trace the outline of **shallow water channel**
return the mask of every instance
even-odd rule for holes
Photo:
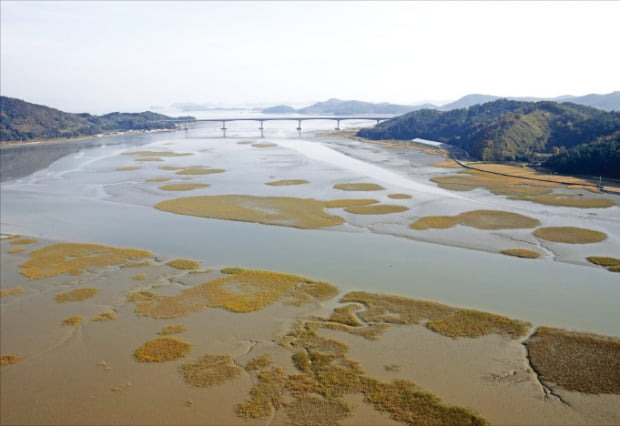
[[[312,135],[297,136],[287,129],[267,141],[282,145],[274,148],[254,148],[238,141],[254,143],[262,141],[248,131],[224,138],[214,137],[214,128],[201,128],[172,133],[119,136],[88,141],[47,165],[32,174],[28,170],[4,176],[1,188],[1,233],[16,233],[54,240],[90,242],[148,249],[163,257],[188,257],[200,260],[210,267],[237,266],[294,273],[332,282],[344,292],[353,289],[396,294],[497,313],[543,325],[555,326],[620,336],[620,276],[601,269],[549,260],[525,260],[482,251],[447,246],[374,233],[365,227],[341,225],[332,229],[307,230],[177,215],[153,209],[153,205],[160,200],[192,195],[237,194],[266,195],[304,191],[299,197],[335,198],[331,189],[322,189],[319,182],[357,179],[370,181],[377,176],[376,165],[368,165],[366,176],[363,167],[339,169],[337,160],[323,161],[288,147],[296,141],[321,145],[321,150],[338,143],[334,138],[327,144]],[[183,192],[158,191],[155,183],[146,183],[148,179],[166,176],[183,183],[183,178],[158,168],[163,165],[185,166],[196,164],[226,169],[226,173],[203,177],[211,186],[202,190]],[[193,156],[168,158],[161,162],[135,162],[135,158],[122,153],[137,150],[188,152]],[[311,184],[281,189],[264,186],[265,182],[280,178],[304,178]],[[59,155],[50,145],[41,144],[20,148],[32,158],[39,151],[42,156]],[[19,148],[2,148],[3,169],[21,153]],[[116,168],[140,165],[138,170],[119,172]],[[340,193],[341,198],[373,196]],[[410,192],[415,198],[415,185],[411,185]],[[395,155],[383,150],[379,155]],[[60,151],[67,145],[57,144]]]

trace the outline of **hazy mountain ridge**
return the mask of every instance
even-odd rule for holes
[[[605,111],[591,107],[569,103],[560,103],[548,101],[528,102],[502,99],[479,105],[449,111],[425,110],[413,112],[381,123],[373,128],[359,130],[358,135],[370,139],[394,139],[409,140],[417,137],[452,144],[464,149],[474,158],[487,161],[528,160],[535,158],[537,153],[557,154],[578,146],[595,142],[603,144],[618,141],[620,133],[620,113]],[[615,167],[620,171],[620,162]]]
[[[312,115],[339,115],[366,114],[397,115],[429,107],[434,108],[435,106],[430,104],[418,105],[403,105],[387,103],[374,103],[355,100],[343,100],[335,98],[331,98],[326,101],[316,103],[306,107],[297,109],[287,105],[279,105],[262,109],[261,112],[266,113],[296,113]]]
[[[24,141],[36,139],[68,138],[82,136],[89,136],[117,131],[138,130],[150,130],[164,128],[174,128],[175,123],[164,123],[155,121],[171,119],[172,117],[148,111],[140,113],[123,113],[115,112],[99,116],[86,113],[77,114],[64,112],[50,107],[29,103],[19,99],[0,96],[0,142],[17,141]]]

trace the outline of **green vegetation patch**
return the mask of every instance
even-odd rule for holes
[[[190,384],[194,386],[204,388],[220,384],[237,378],[241,374],[242,369],[234,364],[234,360],[228,355],[205,354],[196,361],[184,364],[180,366],[180,371],[183,376],[186,383]]]
[[[539,253],[535,251],[524,249],[505,249],[500,251],[500,253],[505,255],[517,257],[530,259],[534,259],[540,257],[540,253]]]
[[[219,307],[235,312],[248,312],[259,310],[280,300],[292,305],[298,306],[315,301],[328,300],[338,294],[338,289],[329,283],[315,281],[295,275],[268,271],[250,270],[242,270],[240,272],[215,279],[198,286],[188,289],[175,296],[160,296],[151,292],[132,293],[128,298],[138,303],[136,310],[139,315],[157,318],[174,318],[211,307]]]
[[[191,344],[175,338],[169,337],[162,337],[147,342],[142,346],[136,350],[134,355],[138,361],[145,362],[159,362],[172,360],[185,357],[191,348]]]
[[[20,273],[31,279],[38,279],[51,277],[62,274],[78,275],[84,272],[87,268],[120,265],[129,265],[133,262],[146,258],[150,258],[154,255],[150,251],[130,248],[119,248],[97,244],[75,243],[57,243],[32,251],[29,259],[20,265],[22,269]]]
[[[613,394],[620,394],[620,339],[592,334],[575,332],[547,327],[540,327],[525,343],[528,350],[530,361],[537,374],[546,382],[551,382],[568,390],[594,394],[608,393]]]
[[[345,183],[341,184],[337,184],[332,187],[335,189],[346,191],[371,191],[384,190],[385,188],[377,184],[371,183]]]
[[[397,205],[379,204],[377,205],[359,206],[355,206],[347,207],[345,210],[350,213],[358,214],[371,215],[375,215],[397,213],[409,210],[408,207]]]
[[[620,258],[608,257],[595,256],[591,256],[586,258],[589,262],[594,264],[597,265],[605,267],[620,266]]]
[[[440,229],[449,228],[458,224],[484,230],[532,228],[541,225],[539,220],[520,214],[498,210],[475,210],[462,213],[455,216],[427,216],[419,219],[410,225],[410,229],[423,230],[434,228]]]
[[[220,219],[253,222],[271,225],[284,226],[306,229],[311,229],[338,225],[344,223],[344,219],[338,216],[327,214],[324,210],[325,206],[323,202],[313,199],[305,199],[289,197],[262,197],[246,195],[216,195],[181,198],[163,201],[155,205],[157,209],[183,215]]]
[[[285,186],[298,185],[307,184],[310,182],[309,181],[302,179],[286,179],[288,180],[283,180],[273,181],[265,183],[265,185],[274,186]]]
[[[56,302],[60,303],[81,301],[90,298],[94,296],[98,293],[98,289],[94,288],[80,288],[64,293],[57,294],[55,297]]]
[[[604,240],[608,237],[605,233],[593,230],[583,228],[571,227],[543,227],[535,230],[533,235],[539,238],[550,241],[572,244],[585,244],[596,243]]]

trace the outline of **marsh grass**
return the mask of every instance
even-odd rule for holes
[[[138,361],[145,362],[160,362],[172,360],[185,357],[191,348],[191,344],[175,338],[169,337],[162,337],[147,342],[135,351],[134,355]]]
[[[178,183],[174,184],[170,184],[159,186],[159,190],[172,191],[187,191],[195,189],[209,187],[209,184],[199,183]]]
[[[281,409],[284,405],[284,390],[287,383],[287,377],[284,370],[278,367],[271,367],[273,368],[261,370],[258,375],[257,382],[252,388],[250,392],[250,399],[236,407],[236,411],[239,416],[248,419],[253,419],[270,416],[274,410]]]
[[[302,179],[286,179],[288,180],[283,180],[273,181],[265,183],[265,185],[274,186],[284,186],[299,185],[311,183],[309,181]]]
[[[81,316],[72,316],[63,320],[63,325],[68,326],[73,326],[82,324],[83,320],[83,317]]]
[[[27,249],[24,247],[12,247],[14,248],[10,248],[8,251],[9,254],[14,254],[23,252]]]
[[[192,259],[186,259],[181,258],[177,259],[173,259],[165,264],[176,269],[185,270],[191,270],[196,269],[200,267],[200,262]]]
[[[111,321],[117,319],[117,314],[114,312],[104,312],[99,314],[91,320],[95,321]]]
[[[164,161],[163,159],[155,157],[143,157],[135,159],[134,160],[134,161],[139,162],[160,162]]]
[[[465,226],[483,230],[515,229],[528,228],[533,228],[540,225],[540,221],[530,217],[516,213],[498,210],[475,210],[462,213],[455,216],[427,216],[419,219],[410,225],[410,229],[423,230],[434,228],[441,229],[449,228],[458,224]]]
[[[549,241],[572,244],[587,244],[596,243],[604,240],[608,237],[605,233],[593,230],[583,228],[571,227],[541,227],[534,231],[533,235],[539,238]]]
[[[444,168],[461,168],[461,166],[453,160],[445,160],[447,161],[436,162],[432,164],[433,167]]]
[[[171,180],[171,178],[163,177],[159,177],[161,178],[155,178],[147,179],[146,183],[147,182],[156,183],[166,182]]]
[[[256,143],[252,144],[252,147],[261,148],[269,148],[278,146],[277,144],[273,143]]]
[[[357,317],[354,312],[361,308],[355,304],[349,304],[344,306],[335,308],[333,312],[329,318],[329,321],[335,322],[355,327],[364,325]]]
[[[291,305],[298,306],[315,301],[327,300],[338,294],[338,289],[329,283],[313,281],[309,279],[295,275],[276,272],[244,269],[236,273],[217,278],[195,287],[190,288],[175,296],[160,296],[150,292],[143,292],[133,293],[128,296],[129,300],[137,302],[136,311],[140,316],[150,316],[154,318],[174,318],[202,310],[208,307],[221,308],[240,313],[259,310],[278,301],[282,301]]]
[[[325,206],[328,208],[341,208],[357,206],[364,206],[379,203],[379,201],[374,199],[340,199],[336,200],[325,201]]]
[[[191,153],[178,153],[167,151],[135,151],[131,152],[126,152],[122,155],[136,155],[142,157],[177,157],[194,155]]]
[[[132,279],[135,280],[145,280],[147,277],[147,275],[142,273],[138,274],[136,274],[132,276]]]
[[[254,358],[247,363],[245,367],[246,371],[256,371],[261,370],[267,367],[272,364],[270,357],[267,355],[262,355]]]
[[[180,169],[176,168],[177,172],[175,173],[178,175],[205,175],[223,173],[227,170],[221,169],[214,169],[206,168],[202,166],[193,166],[189,167]]]
[[[525,179],[496,175],[474,170],[464,170],[457,174],[445,176],[439,176],[429,179],[445,189],[460,191],[470,191],[479,188],[485,188],[495,195],[516,196],[539,195],[551,192],[551,188],[561,187],[560,184],[549,182],[530,181]]]
[[[32,238],[21,238],[19,239],[13,239],[9,241],[9,244],[14,245],[26,245],[35,243],[39,240]]]
[[[220,384],[234,379],[240,376],[242,369],[234,364],[234,360],[228,355],[205,354],[196,361],[183,364],[178,368],[184,378],[185,382],[194,386],[204,388]]]
[[[338,225],[344,223],[344,218],[329,214],[324,211],[325,206],[323,202],[313,199],[305,199],[289,197],[264,197],[245,195],[216,195],[181,198],[163,201],[155,205],[157,209],[183,215],[220,219],[260,223],[270,225],[285,226],[306,229],[311,229]]]
[[[56,303],[75,302],[85,300],[94,296],[98,293],[98,289],[94,288],[79,288],[74,290],[64,293],[57,294],[55,297]]]
[[[244,271],[244,268],[236,267],[225,267],[220,270],[221,273],[226,274],[236,274],[241,272]]]
[[[57,243],[32,251],[29,259],[20,265],[22,269],[20,273],[31,279],[41,279],[63,274],[79,275],[90,267],[101,267],[117,265],[125,265],[133,261],[152,257],[152,252],[145,250],[125,248],[120,248],[96,244],[72,243]]]
[[[164,335],[177,334],[185,332],[187,330],[185,326],[181,324],[178,324],[174,325],[170,325],[166,326],[159,331],[158,334],[160,335]]]
[[[505,249],[500,251],[500,253],[505,255],[523,258],[532,259],[539,258],[541,254],[535,251],[524,249]]]
[[[350,213],[368,215],[373,215],[388,214],[397,213],[409,210],[408,207],[398,205],[378,204],[379,205],[357,206],[348,207],[344,210]]]
[[[546,327],[540,327],[525,343],[528,350],[531,363],[536,372],[547,382],[551,382],[568,390],[594,394],[620,394],[620,339],[585,333],[581,333]]]
[[[5,366],[14,364],[18,362],[24,358],[20,355],[14,354],[8,354],[4,355],[0,355],[0,366]]]
[[[385,188],[380,185],[372,183],[345,183],[341,184],[335,184],[332,188],[345,191],[371,191],[384,190]]]
[[[327,399],[309,395],[307,394],[299,398],[296,398],[286,409],[289,425],[307,425],[328,426],[337,425],[338,421],[350,416],[352,409],[347,403],[339,399]]]
[[[499,334],[514,339],[524,336],[532,324],[526,322],[512,319],[500,315],[472,310],[460,310],[444,318],[428,320],[426,327],[439,334],[450,337],[466,337],[473,338],[491,334]]]
[[[0,290],[0,297],[5,297],[23,294],[25,290],[21,287],[17,286],[18,287],[14,287]]]
[[[411,199],[412,197],[411,195],[402,193],[396,193],[392,194],[388,194],[388,198],[395,199]]]
[[[141,169],[141,166],[126,166],[122,167],[117,167],[116,170],[119,171],[130,171],[137,170]]]
[[[620,258],[608,257],[595,256],[591,256],[586,258],[590,263],[608,268],[613,267],[620,266]]]
[[[607,208],[616,205],[616,202],[607,198],[592,198],[586,197],[576,194],[571,194],[552,193],[548,194],[515,196],[508,198],[516,200],[532,201],[540,204],[558,206],[584,208]]]

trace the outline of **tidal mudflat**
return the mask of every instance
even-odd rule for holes
[[[619,357],[618,274],[610,272],[617,265],[619,241],[618,197],[560,186],[546,189],[553,199],[611,199],[613,204],[553,205],[497,194],[482,185],[465,191],[442,187],[431,179],[459,175],[456,169],[435,166],[445,160],[435,151],[420,152],[401,145],[385,146],[338,138],[223,139],[172,135],[145,135],[140,147],[125,145],[92,148],[64,157],[35,174],[2,182],[2,234],[23,236],[1,239],[1,373],[2,423],[227,424],[302,423],[312,418],[345,424],[400,424],[418,421],[475,424],[617,424],[620,420],[617,378],[601,369],[576,376],[565,373]],[[159,189],[156,182],[191,177],[192,198]],[[574,349],[584,354],[585,364],[574,366],[569,355]],[[135,158],[160,158],[132,170]],[[415,223],[436,224],[439,219],[451,226],[409,226]]]

